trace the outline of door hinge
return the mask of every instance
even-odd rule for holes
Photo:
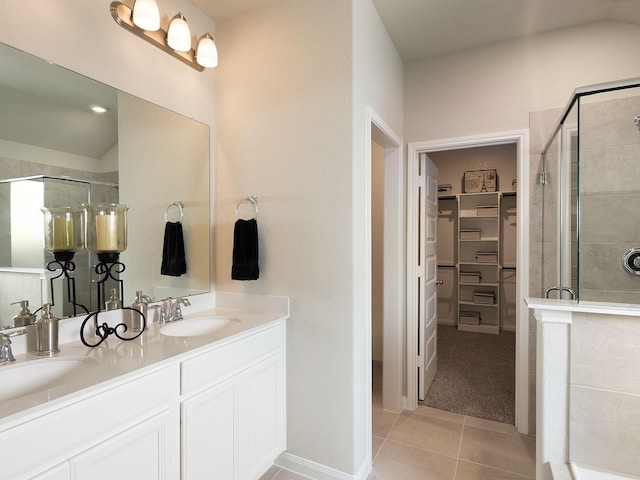
[[[539,174],[539,179],[538,183],[544,185],[548,184],[549,182],[549,180],[547,172],[543,172]]]

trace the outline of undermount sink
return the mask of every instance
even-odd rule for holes
[[[0,366],[0,402],[10,400],[50,389],[76,379],[80,373],[86,369],[94,367],[97,363],[94,359],[82,357],[54,357],[56,358],[41,359],[22,362],[16,362],[9,365]]]
[[[187,337],[204,335],[212,333],[229,325],[235,323],[240,323],[235,318],[212,316],[210,317],[202,317],[180,320],[165,326],[160,329],[160,334],[168,336],[174,336]]]

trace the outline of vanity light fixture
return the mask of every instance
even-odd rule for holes
[[[174,16],[170,22],[167,32],[167,44],[176,51],[183,52],[188,52],[191,48],[191,33],[185,18],[181,12],[180,12]]]
[[[138,20],[138,12],[154,11],[155,0],[135,0],[133,9],[120,1],[113,1],[110,6],[111,15],[115,22],[123,28],[161,49],[175,58],[199,71],[217,66],[218,60],[217,49],[211,35],[207,33],[200,37],[196,51],[192,48],[190,30],[182,13],[178,13],[172,18],[167,31],[159,27],[159,19],[157,29],[152,30],[155,26],[155,22],[146,23],[142,20]],[[140,19],[144,18],[141,12]]]
[[[152,31],[157,31],[160,27],[160,16],[157,4],[154,0],[134,0],[132,19],[134,24],[143,30]]]

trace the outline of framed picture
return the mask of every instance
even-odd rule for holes
[[[464,174],[464,192],[467,193],[494,192],[497,190],[497,169],[488,170],[466,171]]]

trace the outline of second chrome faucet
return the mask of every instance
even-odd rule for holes
[[[191,305],[188,299],[184,297],[180,297],[176,298],[168,298],[162,301],[159,314],[158,323],[161,324],[183,319],[182,306],[189,306]]]

